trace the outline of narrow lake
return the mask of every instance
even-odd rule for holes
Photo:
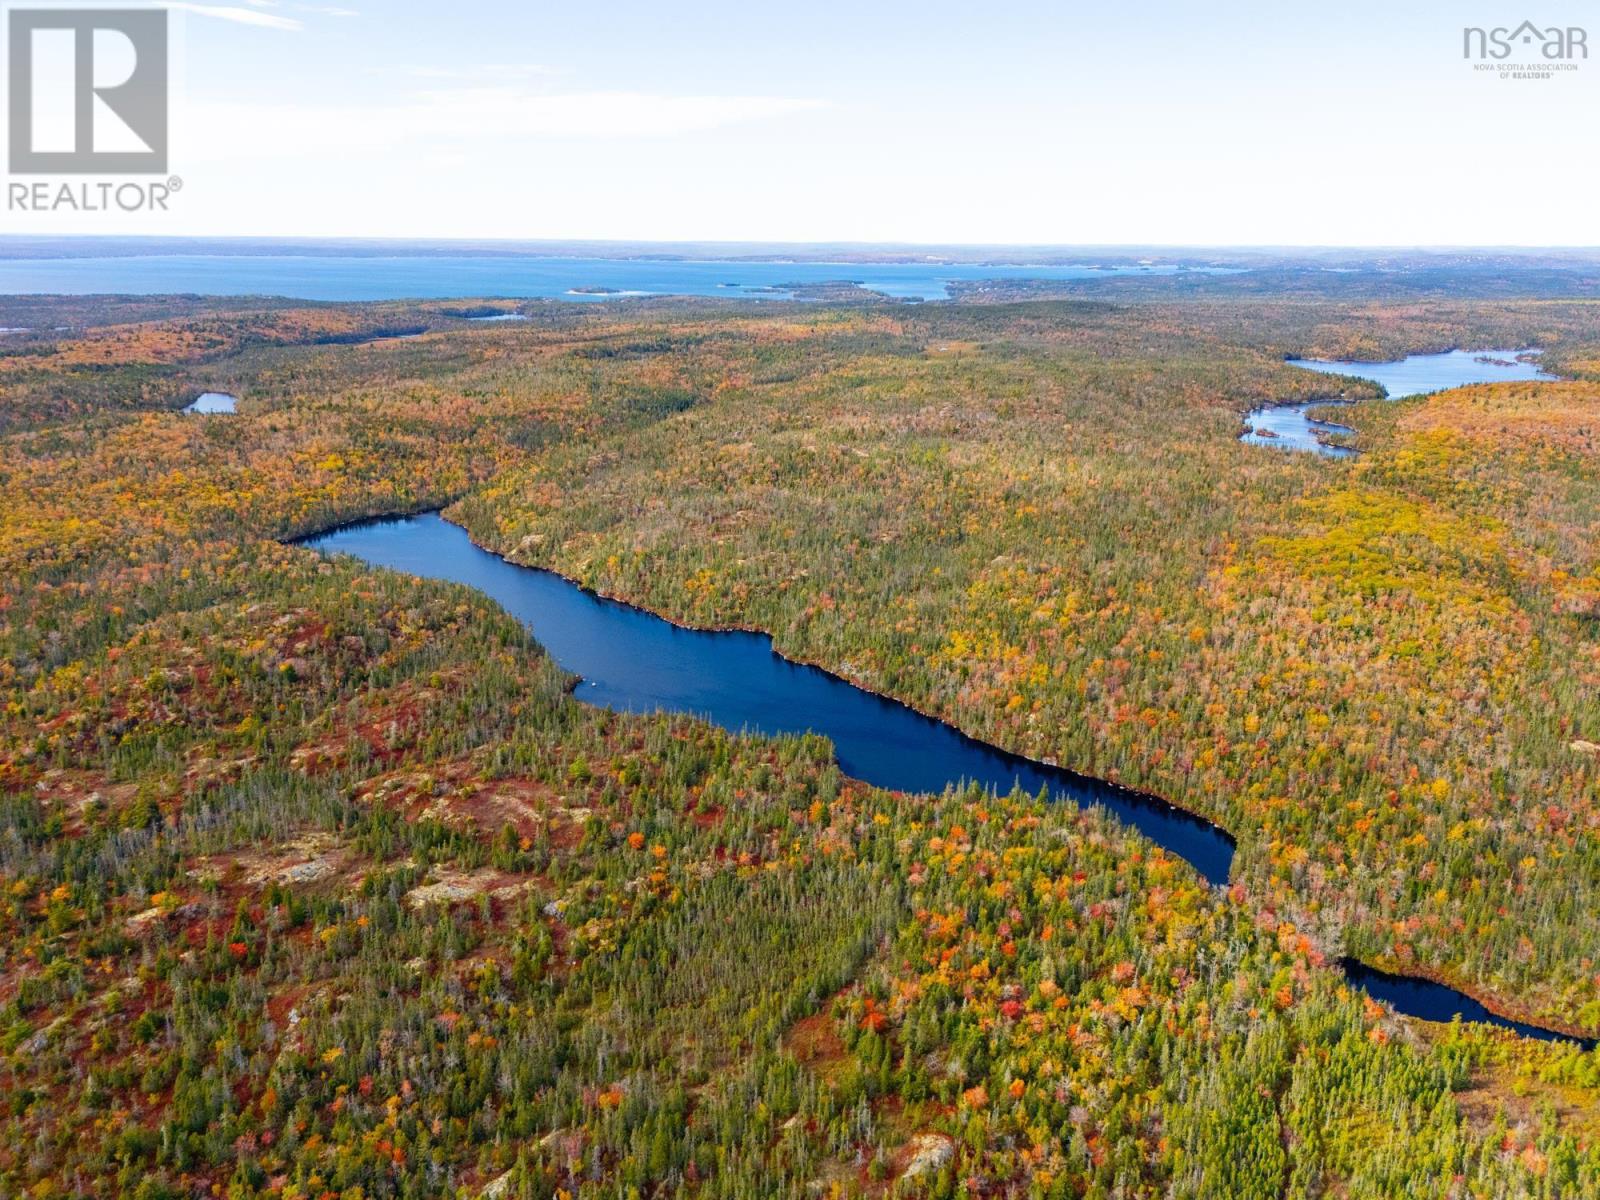
[[[551,572],[515,565],[474,545],[462,529],[434,513],[408,518],[360,523],[303,542],[317,551],[350,554],[366,562],[426,577],[452,580],[479,589],[524,623],[561,668],[583,678],[574,695],[583,702],[624,712],[685,712],[729,729],[770,735],[816,733],[829,737],[844,773],[873,785],[909,792],[937,792],[965,781],[1005,793],[1015,786],[1084,804],[1099,804],[1195,865],[1212,884],[1227,881],[1233,850],[1232,838],[1214,825],[1162,801],[1000,751],[897,702],[874,695],[818,668],[793,663],[776,654],[766,634],[684,629],[643,610],[593,594]]]
[[[1290,365],[1325,374],[1364,378],[1381,384],[1391,401],[1475,383],[1557,379],[1538,368],[1532,351],[1501,350],[1453,351],[1447,353],[1416,355],[1389,362],[1330,361],[1306,359],[1288,359]],[[1321,435],[1350,433],[1349,427],[1309,417],[1309,410],[1347,402],[1334,398],[1304,403],[1263,405],[1247,413],[1242,441],[1293,451],[1316,453],[1326,457],[1348,457],[1356,452],[1351,448],[1325,442]]]
[[[641,609],[597,596],[551,572],[515,565],[472,544],[465,531],[434,513],[356,523],[299,542],[319,552],[348,554],[368,564],[475,587],[519,619],[561,667],[582,679],[574,695],[585,703],[626,712],[679,712],[702,718],[728,729],[772,735],[814,733],[830,738],[842,771],[874,786],[908,792],[935,792],[968,782],[1003,794],[1015,787],[1085,806],[1098,804],[1166,849],[1188,861],[1214,886],[1227,883],[1234,850],[1233,837],[1213,824],[1161,800],[999,750],[898,702],[875,695],[818,668],[792,663],[775,653],[766,634],[684,629]],[[1470,998],[1441,985],[1389,976],[1354,963],[1346,974],[1403,1013],[1433,1020],[1484,1020],[1534,1037],[1559,1038],[1549,1031],[1496,1017]]]

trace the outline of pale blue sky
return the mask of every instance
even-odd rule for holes
[[[1599,56],[1567,78],[1504,81],[1461,60],[1463,24],[1593,24],[1600,51],[1600,8],[1561,0],[1431,3],[1288,4],[825,2],[801,6],[740,3],[378,0],[222,0],[182,7],[172,167],[186,182],[169,218],[8,221],[17,232],[648,238],[1097,243],[1597,243]]]

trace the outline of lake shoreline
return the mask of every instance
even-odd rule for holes
[[[1555,1019],[1535,1018],[1521,1012],[1497,997],[1476,993],[1456,982],[1445,971],[1424,965],[1404,966],[1394,959],[1382,958],[1373,962],[1347,955],[1350,960],[1366,970],[1404,982],[1419,981],[1446,988],[1471,1000],[1499,1018],[1538,1030],[1552,1039],[1577,1041],[1588,1051],[1600,1046],[1600,1031],[1586,1031],[1571,1023]],[[1433,1024],[1450,1024],[1433,1020]],[[1412,1019],[1425,1020],[1429,1018],[1416,1017]]]
[[[1303,400],[1257,404],[1241,413],[1242,430],[1237,439],[1244,444],[1333,459],[1357,458],[1362,450],[1353,443],[1359,430],[1312,414],[1318,408],[1353,408],[1378,401],[1390,403],[1420,398],[1468,386],[1560,381],[1562,377],[1542,368],[1540,348],[1505,350],[1489,348],[1475,350],[1454,347],[1441,351],[1409,352],[1397,360],[1326,360],[1286,356],[1283,364],[1335,378],[1352,379],[1377,386],[1382,394],[1374,397],[1340,394]],[[1329,437],[1349,436],[1348,442],[1332,441]]]
[[[304,255],[288,251],[241,255],[189,253],[31,258],[8,256],[0,244],[0,292],[9,295],[135,295],[254,296],[313,302],[358,302],[504,299],[599,304],[686,297],[799,302],[839,297],[841,276],[848,276],[858,287],[845,293],[857,300],[873,292],[896,302],[951,301],[962,286],[1049,283],[1070,284],[1117,278],[1177,275],[1179,265],[1112,262],[1018,265],[1007,263],[917,261],[860,263],[753,258],[731,260],[679,258],[456,254]],[[1183,267],[1186,274],[1238,274],[1246,269],[1198,264]]]
[[[624,596],[597,589],[553,567],[523,562],[479,542],[466,526],[445,516],[452,503],[411,512],[352,519],[334,526],[288,539],[291,544],[299,544],[378,521],[400,521],[434,514],[462,531],[474,547],[513,566],[549,574],[586,594],[656,620],[687,633],[741,634],[765,638],[773,654],[789,665],[812,670],[884,702],[902,707],[929,721],[942,725],[969,742],[1036,769],[1060,772],[1090,784],[1105,788],[1131,801],[1185,818],[1226,840],[1232,851],[1238,844],[1233,834],[1206,816],[1152,792],[1133,787],[1114,778],[1088,774],[1062,764],[1034,758],[991,743],[960,728],[957,724],[902,698],[878,690],[832,668],[784,653],[770,632],[755,625],[693,625],[643,606]],[[1167,853],[1183,857],[1163,847]]]
[[[1213,887],[1231,887],[1232,856],[1238,844],[1235,835],[1217,823],[1158,794],[1133,788],[1112,778],[1086,775],[1072,768],[1027,757],[975,737],[953,723],[897,697],[876,690],[827,667],[789,656],[779,649],[770,632],[753,626],[733,625],[709,627],[691,625],[656,612],[629,599],[592,588],[554,568],[521,562],[481,544],[466,527],[446,516],[444,512],[460,499],[441,506],[419,509],[412,512],[350,519],[315,531],[285,539],[289,544],[322,552],[306,543],[363,526],[433,516],[459,530],[475,550],[523,570],[545,573],[588,596],[654,619],[683,632],[705,634],[741,634],[764,638],[772,655],[795,667],[809,669],[888,704],[896,705],[945,728],[964,742],[1016,762],[1059,773],[1106,790],[1133,803],[1186,819],[1225,841],[1229,847],[1228,879],[1213,884],[1196,864],[1115,813],[1107,814],[1174,857],[1183,860]],[[1517,1036],[1576,1041],[1586,1049],[1596,1043],[1597,1034],[1584,1032],[1569,1023],[1532,1017],[1499,997],[1485,997],[1450,980],[1443,972],[1429,967],[1397,972],[1345,955],[1337,955],[1330,962],[1350,961],[1380,976],[1389,976],[1399,982],[1431,983],[1477,1005],[1504,1024],[1493,1025]],[[1405,1012],[1390,1001],[1392,1009],[1410,1019],[1441,1025],[1449,1022]],[[1344,970],[1347,984],[1365,992],[1363,986]],[[368,562],[369,567],[417,574]],[[1520,1025],[1537,1033],[1524,1033],[1511,1025]],[[906,789],[884,788],[906,794]],[[581,682],[581,674],[568,672]]]

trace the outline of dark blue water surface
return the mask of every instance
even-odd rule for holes
[[[369,564],[474,586],[521,620],[560,666],[583,679],[574,695],[590,704],[626,712],[679,712],[701,717],[728,729],[772,735],[814,733],[830,738],[842,771],[875,786],[907,792],[939,792],[950,786],[971,782],[1004,794],[1014,787],[1083,805],[1100,805],[1162,847],[1190,862],[1212,885],[1226,884],[1235,847],[1229,833],[1164,801],[1002,751],[897,702],[875,695],[818,668],[791,663],[774,652],[767,634],[686,630],[646,611],[595,595],[549,571],[515,565],[474,545],[464,530],[434,513],[356,523],[305,539],[301,544],[321,552],[349,554]],[[1561,1035],[1495,1016],[1474,1000],[1443,985],[1391,976],[1353,962],[1345,964],[1350,980],[1410,1016],[1447,1021],[1458,1015],[1547,1039]]]
[[[71,258],[0,258],[0,294],[139,294],[268,295],[320,301],[359,301],[485,297],[549,298],[591,302],[656,295],[685,295],[764,299],[787,298],[785,285],[851,281],[897,299],[946,299],[948,282],[1002,279],[1087,279],[1129,274],[1172,274],[1180,268],[1166,265],[1105,267],[895,263],[890,264],[616,259],[521,255],[454,256],[218,255],[176,254]],[[1188,270],[1233,273],[1227,268],[1184,267]]]
[[[1553,1041],[1575,1041],[1587,1049],[1594,1049],[1598,1043],[1596,1038],[1574,1038],[1534,1025],[1499,1016],[1475,999],[1446,986],[1427,980],[1388,973],[1347,958],[1340,962],[1348,978],[1376,999],[1391,1005],[1395,1010],[1417,1018],[1447,1023],[1457,1017],[1465,1021],[1492,1024],[1531,1038]]]
[[[774,652],[767,634],[686,630],[643,610],[597,596],[551,572],[515,565],[472,544],[465,531],[434,514],[362,523],[309,539],[303,544],[325,552],[350,554],[371,564],[469,585],[487,594],[524,623],[562,669],[583,678],[574,695],[587,703],[627,712],[681,711],[730,729],[770,735],[816,733],[830,738],[844,773],[879,787],[909,792],[936,792],[967,781],[1005,794],[1015,786],[1084,804],[1100,804],[1197,868],[1213,884],[1226,883],[1233,853],[1233,838],[1212,824],[1162,801],[1000,751],[897,702],[877,696],[820,669],[790,662]]]
[[[1455,351],[1416,355],[1389,362],[1368,362],[1289,359],[1289,365],[1330,375],[1355,376],[1379,382],[1384,388],[1388,399],[1396,400],[1476,383],[1557,379],[1528,360],[1537,352],[1508,350]],[[1327,457],[1350,457],[1356,452],[1351,448],[1324,442],[1318,434],[1348,434],[1348,427],[1310,418],[1308,410],[1346,402],[1335,399],[1300,403],[1264,405],[1247,413],[1243,441],[1294,451],[1312,452]]]

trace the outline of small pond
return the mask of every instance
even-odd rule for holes
[[[186,413],[207,414],[232,414],[236,412],[237,398],[229,394],[209,391],[201,394],[181,411]]]

